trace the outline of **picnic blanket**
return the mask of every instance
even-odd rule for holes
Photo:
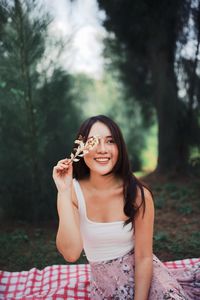
[[[89,300],[90,266],[87,264],[81,264],[77,265],[54,265],[46,267],[42,270],[34,268],[28,271],[14,272],[0,271],[0,299],[4,299],[8,300],[15,299],[33,299],[31,300],[42,299],[57,300],[66,299],[70,300],[81,299]],[[188,259],[167,262],[163,263],[170,269],[176,269],[194,265],[195,263],[200,262],[200,258],[194,258]]]

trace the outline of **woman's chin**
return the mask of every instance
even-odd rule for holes
[[[106,167],[102,168],[97,168],[99,169],[96,168],[91,171],[94,172],[94,173],[102,176],[103,175],[105,175],[111,172],[112,170],[113,169],[109,167]]]

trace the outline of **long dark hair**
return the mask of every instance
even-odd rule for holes
[[[127,217],[129,217],[124,224],[126,225],[131,222],[132,222],[138,210],[142,205],[143,209],[143,215],[145,211],[145,201],[144,190],[145,184],[138,180],[132,172],[131,167],[128,156],[126,145],[124,141],[123,136],[119,127],[113,120],[108,117],[104,115],[98,115],[89,118],[82,124],[77,134],[77,138],[81,135],[84,139],[84,141],[87,140],[90,130],[94,123],[100,122],[106,125],[111,131],[112,137],[116,144],[118,148],[118,159],[113,169],[110,173],[113,173],[119,177],[123,179],[124,208],[124,212]],[[89,176],[90,171],[85,162],[83,158],[80,161],[74,164],[73,171],[73,175],[77,180],[85,178]],[[138,187],[141,194],[141,202],[140,206],[136,206],[135,202],[138,194]]]

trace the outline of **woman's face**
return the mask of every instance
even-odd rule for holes
[[[94,123],[89,133],[88,138],[88,139],[92,137],[93,136],[98,136],[99,138],[99,143],[93,149],[89,151],[89,153],[84,156],[84,160],[86,164],[90,170],[90,172],[94,172],[103,175],[108,173],[112,170],[116,163],[118,158],[118,148],[112,137],[110,129],[103,123],[98,121],[99,122]]]

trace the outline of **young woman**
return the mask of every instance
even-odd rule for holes
[[[76,137],[82,136],[86,142],[94,136],[98,136],[99,143],[78,162],[73,164],[67,159],[60,160],[53,170],[53,176],[58,192],[57,205],[59,217],[59,224],[56,241],[58,250],[69,263],[78,260],[83,248],[91,267],[91,299],[125,299],[144,300],[185,299],[189,300],[200,299],[200,288],[195,287],[194,278],[200,276],[199,267],[189,269],[180,275],[179,273],[171,274],[168,270],[153,253],[152,249],[153,239],[154,205],[151,191],[147,188],[132,174],[125,144],[120,130],[116,123],[106,116],[100,115],[88,119],[83,123]]]

